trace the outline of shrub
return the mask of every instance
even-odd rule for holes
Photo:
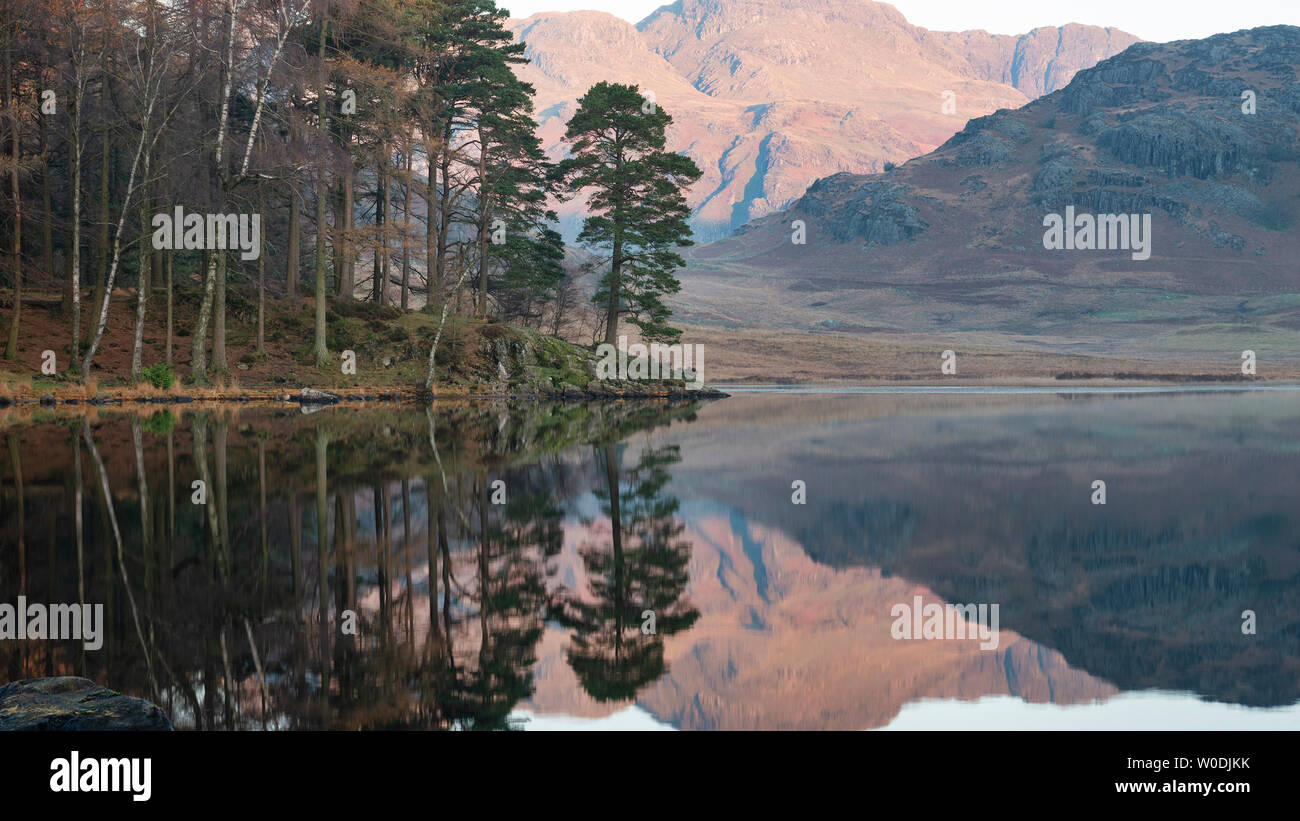
[[[143,369],[142,373],[146,380],[157,388],[165,390],[170,389],[175,381],[175,373],[171,365],[164,363],[157,363]]]

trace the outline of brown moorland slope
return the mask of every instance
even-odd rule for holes
[[[829,331],[878,338],[917,334],[953,340],[982,335],[982,341],[1057,355],[1108,355],[1197,364],[1210,372],[1229,367],[1249,348],[1264,362],[1293,369],[1300,359],[1300,231],[1300,27],[1276,26],[1165,44],[1141,43],[1075,76],[1068,86],[1017,109],[977,118],[937,150],[879,175],[836,174],[817,182],[787,210],[752,222],[732,238],[692,249],[675,307],[683,320],[704,325]],[[1080,213],[1151,214],[1150,259],[1134,259],[1131,250],[1049,250],[1044,247],[1044,217],[1071,208]],[[796,219],[804,222],[806,244],[791,241]],[[1254,93],[1255,113],[1243,110],[1245,89]]]

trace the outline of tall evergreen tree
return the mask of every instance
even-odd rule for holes
[[[698,180],[703,173],[688,156],[665,151],[665,131],[673,118],[633,85],[599,82],[579,100],[579,108],[567,125],[566,137],[572,154],[557,166],[557,174],[575,193],[586,192],[591,216],[585,218],[579,241],[591,247],[609,250],[609,271],[602,279],[594,300],[606,308],[605,342],[613,344],[617,341],[619,317],[625,314],[646,339],[671,341],[681,334],[666,323],[671,314],[661,297],[681,289],[673,271],[685,262],[674,249],[693,244],[683,189]]]

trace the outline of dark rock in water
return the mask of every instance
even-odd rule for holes
[[[48,393],[40,396],[40,404],[44,406],[53,406],[55,403],[55,398],[53,394]]]
[[[0,730],[173,730],[172,724],[160,708],[148,701],[124,695],[79,677],[65,676],[17,681],[0,687]]]
[[[299,402],[306,404],[333,404],[341,401],[342,396],[327,391],[323,391],[311,388],[302,388],[298,397]]]

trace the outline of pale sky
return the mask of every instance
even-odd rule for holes
[[[1088,0],[1084,2],[1057,0],[998,0],[986,3],[969,0],[894,0],[893,4],[913,24],[933,30],[957,31],[977,28],[1000,34],[1019,34],[1039,26],[1054,26],[1072,22],[1116,27],[1146,40],[1159,41],[1205,37],[1213,34],[1273,24],[1300,25],[1300,0]],[[497,0],[499,6],[509,9],[514,17],[525,17],[541,11],[565,11],[591,9],[606,11],[635,24],[663,4],[662,0]],[[862,0],[839,0],[846,4]]]

